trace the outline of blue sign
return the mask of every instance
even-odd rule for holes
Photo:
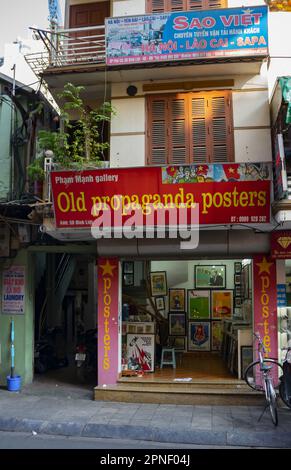
[[[221,9],[205,11],[205,10],[198,11],[156,14],[142,16],[110,18],[106,20],[106,46],[107,64],[111,65],[118,64],[193,59],[255,56],[268,54],[268,9],[266,5],[257,7]]]
[[[277,284],[277,306],[280,307],[285,307],[287,306],[287,302],[286,285],[284,284]]]

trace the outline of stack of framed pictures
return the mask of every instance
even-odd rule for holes
[[[242,263],[240,262],[235,262],[234,265],[234,295],[235,293],[234,300],[234,311],[236,316],[239,316],[241,311],[242,299],[243,295],[242,288]]]
[[[233,290],[195,290],[188,290],[188,350],[217,351],[221,350],[222,334],[221,320],[224,318],[231,318],[233,313]]]

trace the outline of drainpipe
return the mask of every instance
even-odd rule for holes
[[[11,116],[11,172],[10,193],[10,197],[12,201],[14,198],[14,187],[15,183],[14,179],[15,175],[15,159],[14,144],[15,128],[16,128],[15,123],[16,116],[15,113],[15,105],[14,101],[16,86],[16,79],[15,81],[16,73],[16,65],[15,63],[11,69],[12,71],[13,69],[13,80],[12,97],[13,97],[12,101]]]

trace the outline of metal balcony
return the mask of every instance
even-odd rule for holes
[[[36,33],[44,43],[44,51],[32,54],[27,54],[25,58],[37,76],[47,69],[52,68],[74,67],[78,65],[98,64],[105,65],[105,25],[92,27],[63,29],[53,31],[49,31],[37,29]]]

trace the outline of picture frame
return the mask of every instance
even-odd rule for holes
[[[131,274],[123,273],[123,285],[126,286],[133,286],[134,284],[134,274]]]
[[[219,319],[232,318],[233,314],[233,290],[217,290],[211,292],[211,315],[212,319]]]
[[[185,310],[185,289],[176,289],[170,288],[169,291],[169,310],[175,312],[175,311],[180,312],[184,312]]]
[[[240,285],[235,285],[235,290],[234,288],[235,296],[236,297],[242,297],[243,289],[242,291],[242,286]]]
[[[134,262],[132,261],[124,261],[123,264],[123,273],[128,274],[134,274]]]
[[[222,289],[226,288],[226,265],[195,265],[194,270],[194,285],[195,289],[216,289],[218,288]]]
[[[234,284],[237,285],[241,285],[241,274],[235,274],[234,277]]]
[[[181,313],[169,312],[169,335],[172,336],[185,336],[186,334],[186,318],[185,313]]]
[[[214,351],[222,351],[223,331],[222,327],[223,329],[222,321],[218,320],[219,321],[212,321],[211,326],[211,350]]]
[[[154,272],[150,272],[150,282],[151,294],[153,297],[158,296],[156,297],[166,296],[167,294],[167,280],[166,271],[158,271]]]
[[[240,262],[235,262],[234,265],[234,273],[236,274],[240,274],[242,270],[242,263]]]
[[[179,351],[185,351],[186,349],[186,337],[184,336],[178,336],[170,338],[173,339],[172,343],[171,343],[173,348]]]
[[[253,347],[251,346],[241,346],[241,353],[240,357],[241,361],[241,377],[244,377],[244,372],[246,368],[253,360]]]
[[[234,307],[236,308],[241,307],[242,303],[242,298],[240,297],[235,297],[234,302]]]
[[[164,297],[155,297],[155,302],[156,308],[158,311],[165,310],[165,302]]]
[[[203,290],[187,289],[188,311],[188,320],[202,319],[206,320],[210,319],[210,290]]]
[[[140,365],[144,372],[154,372],[155,354],[155,334],[144,334],[140,335],[136,334],[127,334],[127,356],[128,368],[130,369],[138,364]]]
[[[148,322],[144,321],[146,322],[127,322],[127,333],[130,334],[154,334],[155,332],[155,323],[153,322]]]
[[[188,326],[188,338],[187,343],[188,347],[188,351],[210,351],[210,322],[189,321]]]
[[[250,298],[250,294],[249,277],[249,269],[250,265],[249,264],[242,266],[242,292],[243,296],[245,299],[249,299]]]

